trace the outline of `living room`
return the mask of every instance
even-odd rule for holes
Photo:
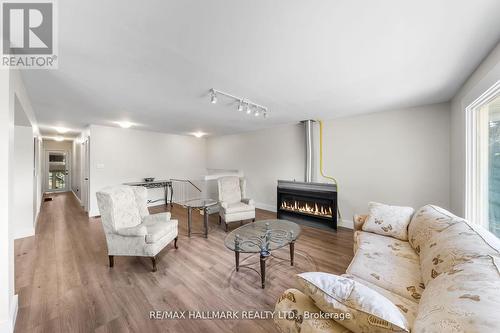
[[[127,1],[100,3],[89,1],[24,3],[3,0],[2,67],[0,74],[0,155],[1,269],[0,332],[195,332],[472,332],[499,331],[500,250],[500,185],[497,180],[500,131],[500,2],[492,0],[468,1],[395,1],[245,2],[153,1],[146,5]],[[26,29],[14,34],[17,23],[30,22]]]

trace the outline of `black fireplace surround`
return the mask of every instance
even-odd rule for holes
[[[277,193],[277,217],[285,219],[289,218],[295,221],[307,221],[337,229],[337,192],[336,185],[332,184],[308,182],[302,182],[278,180]]]

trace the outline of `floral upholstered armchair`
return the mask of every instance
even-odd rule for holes
[[[230,176],[226,177],[222,177],[218,179],[218,193],[220,205],[219,217],[220,221],[224,221],[226,232],[229,223],[252,219],[250,220],[255,221],[255,203],[253,199],[246,198],[246,179],[234,176]]]
[[[170,219],[170,212],[150,215],[147,206],[147,189],[142,187],[136,187],[121,185],[102,189],[96,193],[99,208],[107,243],[110,268],[114,266],[114,256],[134,256],[151,257],[153,266],[153,271],[157,271],[156,262],[156,255],[172,241],[174,241],[174,246],[177,250],[178,221]]]

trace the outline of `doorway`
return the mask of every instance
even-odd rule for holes
[[[45,176],[45,192],[62,192],[69,191],[70,187],[70,170],[70,164],[69,153],[65,151],[51,150],[46,151]]]

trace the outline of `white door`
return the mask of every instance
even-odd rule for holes
[[[46,151],[45,166],[45,192],[60,192],[69,191],[70,187],[70,176],[69,153],[65,151],[53,150]]]

